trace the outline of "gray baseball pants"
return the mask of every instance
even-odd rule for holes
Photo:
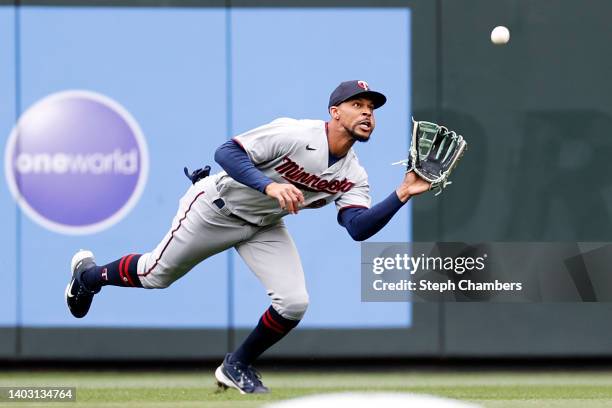
[[[213,202],[219,197],[213,177],[206,177],[190,187],[180,201],[178,210],[169,231],[153,251],[143,254],[138,261],[138,275],[144,288],[165,288],[184,275],[200,262],[211,256],[233,247],[264,286],[275,310],[283,317],[294,320],[300,320],[306,311],[309,299],[305,284],[304,274],[297,248],[282,221],[263,227],[253,225],[228,213],[226,208],[220,208]]]

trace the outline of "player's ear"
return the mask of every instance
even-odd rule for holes
[[[329,109],[330,116],[334,119],[338,120],[339,119],[339,115],[338,108],[337,106],[331,106]]]

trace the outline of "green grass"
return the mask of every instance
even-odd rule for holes
[[[348,391],[369,392],[411,392],[443,396],[477,403],[485,407],[574,407],[587,408],[612,406],[612,372],[431,372],[405,371],[357,373],[351,372],[278,372],[268,369],[263,372],[265,382],[272,390],[272,394],[261,396],[243,396],[234,391],[217,392],[211,372],[79,372],[74,373],[41,371],[29,372],[0,372],[0,386],[77,386],[77,403],[0,403],[0,407],[130,407],[258,407],[268,401],[284,399],[311,394]]]

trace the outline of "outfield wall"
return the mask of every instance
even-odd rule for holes
[[[416,240],[469,241],[581,241],[606,242],[612,240],[612,183],[607,175],[612,173],[608,154],[612,149],[612,111],[610,74],[612,66],[609,44],[612,37],[607,18],[612,11],[612,3],[604,1],[524,1],[447,0],[438,3],[436,56],[437,76],[434,96],[429,101],[414,94],[415,116],[437,115],[440,120],[470,136],[470,147],[452,189],[438,199],[415,200],[414,235]],[[612,344],[610,340],[612,304],[513,304],[445,304],[440,313],[441,353],[450,356],[585,356],[610,355]],[[507,25],[511,31],[511,40],[506,47],[493,46],[487,37],[495,25]],[[415,57],[412,66],[420,65]]]
[[[128,251],[144,251],[159,241],[176,210],[176,202],[188,184],[180,169],[210,163],[215,147],[234,134],[278,116],[324,117],[327,95],[339,80],[362,77],[389,96],[390,103],[378,112],[377,139],[357,151],[372,180],[374,202],[384,198],[398,182],[388,164],[406,149],[410,116],[442,122],[468,136],[471,145],[451,188],[438,198],[422,197],[404,210],[374,241],[608,241],[612,192],[606,180],[610,114],[608,74],[612,60],[606,52],[610,37],[605,17],[612,7],[604,1],[568,2],[412,0],[380,3],[354,2],[287,4],[280,2],[257,3],[165,1],[102,2],[52,1],[0,3],[0,56],[13,63],[0,65],[0,127],[6,140],[19,114],[46,95],[68,89],[87,89],[112,97],[128,109],[142,127],[150,152],[150,176],[138,204],[124,219],[103,232],[73,237],[45,229],[22,212],[6,187],[0,193],[0,207],[4,228],[0,236],[4,283],[0,288],[0,356],[13,359],[68,358],[217,358],[242,339],[268,303],[264,292],[236,255],[221,254],[208,260],[170,288],[161,292],[109,288],[95,300],[94,311],[82,321],[70,318],[62,300],[70,255],[80,247],[94,248],[99,259],[109,260]],[[364,304],[359,301],[359,248],[335,222],[335,209],[325,208],[288,221],[304,261],[312,304],[301,327],[267,355],[280,357],[335,356],[355,357],[508,356],[612,356],[610,320],[612,308],[609,304],[492,305],[488,304]],[[487,38],[493,25],[508,25],[513,35],[506,47],[493,46]]]

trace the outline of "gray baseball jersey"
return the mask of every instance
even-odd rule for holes
[[[371,203],[367,174],[358,161],[352,148],[345,157],[328,167],[329,146],[327,141],[326,122],[319,120],[298,120],[287,118],[280,118],[266,125],[254,129],[235,137],[234,140],[242,146],[258,169],[275,182],[284,183],[291,182],[303,192],[306,208],[318,208],[335,201],[338,208],[356,206],[369,208]],[[236,181],[224,172],[218,175],[217,185],[231,212],[255,225],[268,225],[277,221],[289,213],[285,210],[281,210],[277,201]]]
[[[309,302],[301,262],[296,248],[282,220],[289,212],[281,210],[277,201],[254,189],[240,183],[222,172],[201,180],[191,187],[182,198],[170,230],[154,250],[141,256],[138,262],[138,274],[144,288],[164,288],[182,276],[203,260],[233,246],[263,284],[277,312],[287,319],[301,319]],[[369,207],[371,203],[367,175],[359,163],[353,150],[331,166],[328,166],[329,150],[325,121],[315,120],[298,120],[282,118],[234,137],[235,141],[241,145],[257,168],[275,182],[293,184],[303,192],[306,208],[317,208],[334,201],[338,209],[349,207]],[[219,208],[219,197],[226,205]]]

